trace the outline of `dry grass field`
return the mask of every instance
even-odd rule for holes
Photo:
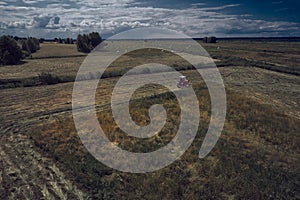
[[[124,173],[109,168],[92,157],[83,146],[76,132],[72,114],[72,97],[73,81],[80,66],[86,55],[76,52],[76,45],[42,44],[41,49],[21,65],[0,67],[0,145],[0,199],[187,199],[300,199],[299,171],[300,151],[299,145],[300,139],[300,75],[300,43],[244,41],[221,41],[216,44],[201,44],[217,62],[226,88],[227,96],[227,113],[225,126],[220,139],[210,154],[204,159],[198,159],[198,152],[206,132],[210,117],[210,99],[206,86],[182,60],[168,53],[151,52],[151,56],[146,56],[137,52],[129,53],[114,63],[109,70],[106,78],[101,80],[96,93],[96,107],[98,120],[112,142],[125,149],[136,152],[148,152],[164,146],[173,138],[178,128],[178,115],[180,111],[176,98],[165,89],[152,86],[140,88],[131,106],[131,114],[138,124],[145,125],[149,120],[147,113],[149,106],[163,101],[168,113],[168,121],[162,131],[149,139],[133,139],[122,132],[114,122],[109,104],[113,87],[123,73],[131,67],[132,63],[139,64],[151,61],[171,63],[191,79],[194,89],[197,93],[201,115],[201,121],[196,139],[186,153],[178,160],[166,168],[151,173],[141,174]],[[43,73],[48,73],[57,78],[56,84],[44,84],[39,76]]]

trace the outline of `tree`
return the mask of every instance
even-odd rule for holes
[[[21,42],[22,50],[25,51],[29,54],[34,53],[38,50],[40,49],[40,41],[38,39],[34,38],[29,38],[25,40],[24,40]]]
[[[1,37],[0,38],[0,63],[1,65],[5,65],[18,64],[22,58],[22,52],[17,43],[14,39],[8,36],[3,36]]]
[[[14,40],[18,42],[20,38],[18,36],[14,36]]]
[[[27,40],[30,52],[33,53],[40,49],[40,43],[38,39],[36,38],[30,38]]]
[[[44,43],[45,41],[45,39],[44,38],[40,38],[39,41],[39,43]]]
[[[64,43],[67,44],[73,44],[73,39],[71,38],[66,38],[65,40],[64,38]]]
[[[70,44],[70,38],[66,38],[65,40],[65,44]]]
[[[102,41],[102,39],[99,33],[97,32],[93,32],[89,34],[89,39],[93,48],[94,48],[99,45]]]
[[[87,35],[84,34],[84,35],[79,34],[77,38],[77,48],[79,52],[90,53],[91,51],[91,49]]]
[[[208,37],[207,42],[208,43],[216,43],[217,40],[215,36],[210,36],[212,37]]]

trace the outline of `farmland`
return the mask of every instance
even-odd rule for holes
[[[300,99],[300,43],[257,41],[221,41],[216,44],[201,44],[215,60],[224,82],[227,95],[227,113],[225,126],[220,139],[210,154],[204,159],[198,159],[198,152],[208,127],[210,116],[210,101],[209,94],[203,80],[196,76],[193,69],[189,68],[186,62],[166,52],[152,51],[146,54],[139,52],[129,53],[113,63],[105,78],[99,83],[95,99],[98,120],[111,141],[124,149],[136,152],[147,152],[164,146],[175,136],[179,122],[177,117],[180,112],[176,98],[165,89],[158,86],[141,87],[137,92],[131,111],[132,118],[139,124],[144,125],[148,123],[147,111],[150,105],[162,102],[168,111],[168,121],[161,132],[146,140],[134,139],[121,132],[113,120],[109,104],[113,87],[124,71],[132,67],[132,63],[139,64],[150,62],[172,63],[178,70],[191,79],[198,98],[201,117],[198,133],[192,145],[179,160],[161,170],[144,174],[130,174],[111,169],[94,159],[83,146],[77,134],[72,115],[72,93],[75,76],[86,54],[76,52],[76,45],[68,45],[44,43],[39,51],[20,65],[0,67],[0,124],[0,199],[31,199],[38,198],[55,199],[59,198],[80,199],[157,199],[163,197],[167,199],[300,199],[299,183]],[[41,73],[49,73],[58,80],[55,84],[48,84],[41,81]]]

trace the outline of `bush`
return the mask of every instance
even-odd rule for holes
[[[49,73],[42,72],[42,73],[38,75],[40,81],[42,85],[47,85],[56,84],[60,82],[61,82],[60,78],[55,75],[53,75]]]
[[[4,65],[17,64],[21,61],[22,57],[22,52],[17,43],[14,39],[8,36],[3,36],[1,37],[0,38],[0,65]]]

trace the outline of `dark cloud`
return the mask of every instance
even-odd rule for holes
[[[55,24],[59,24],[60,18],[56,16],[55,18],[54,16],[53,23]]]
[[[38,28],[44,28],[49,24],[50,20],[53,17],[49,16],[38,16],[34,17],[31,23],[33,27]]]

